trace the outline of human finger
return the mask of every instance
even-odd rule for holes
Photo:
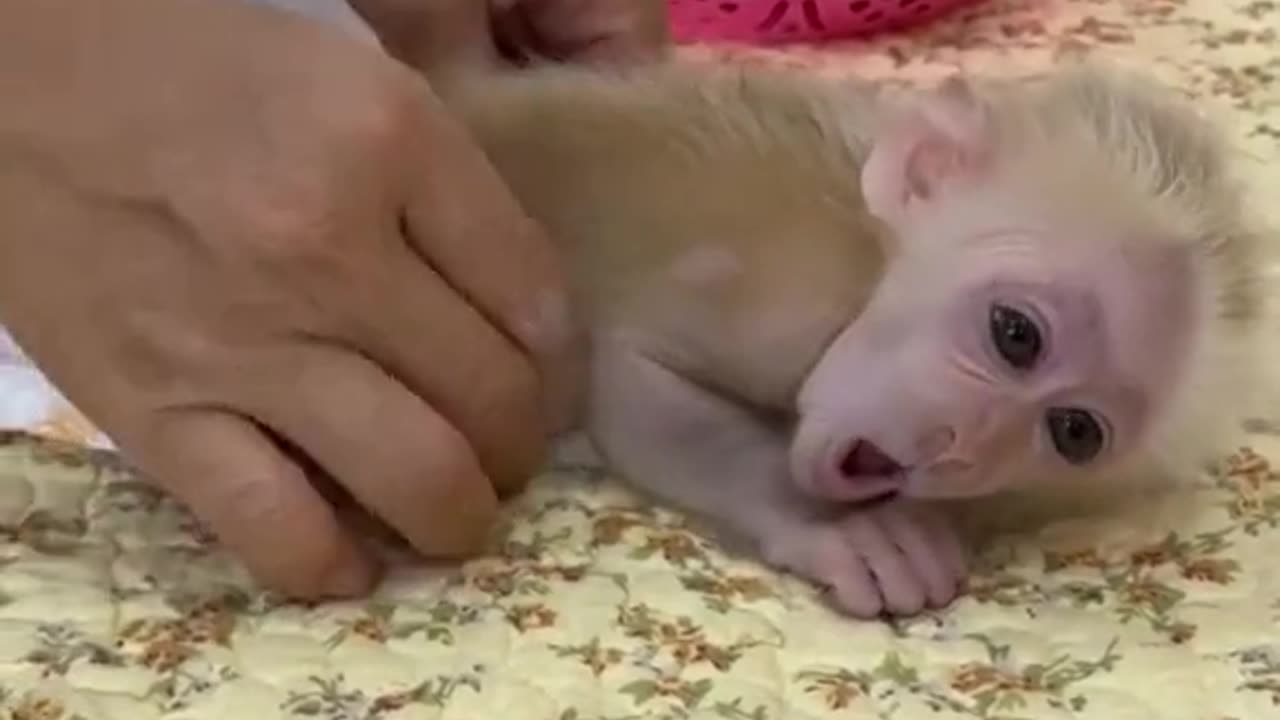
[[[183,503],[236,555],[259,581],[287,595],[300,598],[349,597],[366,594],[377,581],[378,567],[340,523],[329,506],[309,484],[306,475],[280,451],[262,431],[243,417],[213,409],[183,409],[164,412],[148,433],[140,436],[130,456],[155,481]]]
[[[528,216],[466,130],[446,112],[430,112],[439,102],[430,97],[431,106],[424,106],[421,132],[415,134],[404,152],[411,176],[405,199],[406,231],[410,243],[457,290],[524,349],[542,360],[561,351],[568,335],[568,310],[560,257],[541,226]]]
[[[376,267],[366,268],[366,288],[354,301],[349,333],[354,344],[443,416],[471,443],[488,478],[504,493],[521,488],[543,461],[549,435],[542,405],[542,389],[536,369],[522,352],[420,258],[402,246],[390,248]]]
[[[448,557],[469,555],[481,549],[497,513],[497,498],[466,439],[435,411],[370,360],[336,345],[314,339],[286,357],[272,383],[278,388],[244,401],[254,415],[278,433],[289,438],[364,507],[387,523],[420,553],[427,556]]]

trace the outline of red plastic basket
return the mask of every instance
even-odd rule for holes
[[[669,0],[674,38],[681,43],[725,41],[760,44],[776,44],[788,42],[810,42],[862,36],[911,26],[929,21],[961,6],[972,4],[974,0]]]

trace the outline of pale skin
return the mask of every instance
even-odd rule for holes
[[[1167,95],[1099,73],[1066,71],[1045,86],[977,84],[957,79],[899,104],[864,86],[831,84],[763,72],[654,67],[613,77],[545,69],[520,78],[462,85],[446,100],[460,111],[513,191],[565,250],[578,319],[587,333],[590,372],[580,419],[614,469],[637,486],[748,542],[763,560],[827,586],[836,607],[855,616],[908,615],[951,603],[964,586],[969,548],[954,526],[971,501],[1027,490],[1126,486],[1125,471],[1187,453],[1245,399],[1260,356],[1251,345],[1265,332],[1257,283],[1263,245],[1247,225],[1212,129]]]
[[[370,40],[301,16],[234,0],[0,0],[0,318],[31,357],[147,477],[186,503],[261,582],[290,596],[309,599],[366,594],[381,568],[345,514],[359,504],[430,557],[465,557],[484,546],[501,495],[518,491],[542,460],[554,407],[548,399],[568,345],[563,284],[555,251],[422,78]],[[648,45],[623,21],[600,29],[578,25],[553,2],[538,2],[527,36],[553,46],[562,38],[596,37],[591,53],[629,55]],[[422,1],[421,10],[445,36],[488,37],[487,18],[436,14],[442,3]],[[387,4],[372,0],[359,8],[369,13]],[[566,25],[548,27],[541,12]]]

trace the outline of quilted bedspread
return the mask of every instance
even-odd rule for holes
[[[493,553],[453,570],[402,569],[366,601],[313,607],[283,604],[246,581],[241,570],[177,508],[129,474],[111,453],[91,446],[92,430],[42,388],[34,372],[11,366],[0,379],[0,419],[17,428],[0,436],[0,711],[11,720],[282,718],[337,720],[535,720],[888,718],[898,720],[981,718],[1160,718],[1164,720],[1280,720],[1280,435],[1265,421],[1240,433],[1239,446],[1179,501],[1184,507],[1127,518],[1073,520],[997,543],[984,555],[967,596],[950,609],[902,622],[856,622],[831,613],[811,586],[723,553],[674,513],[644,504],[596,467],[589,453],[571,447],[511,510]],[[915,34],[807,51],[734,53],[750,59],[805,64],[819,72],[931,77],[958,65],[993,72],[1036,71],[1068,52],[1087,49],[1150,69],[1198,96],[1232,126],[1260,196],[1280,196],[1280,1],[1267,0],[991,0]]]

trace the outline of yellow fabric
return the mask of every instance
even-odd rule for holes
[[[677,514],[648,507],[570,455],[514,505],[498,551],[457,571],[401,570],[369,601],[317,608],[282,606],[247,585],[236,566],[166,501],[120,471],[111,454],[17,433],[0,436],[0,711],[16,720],[252,718],[530,720],[889,718],[899,720],[971,718],[1070,718],[1207,720],[1280,718],[1280,512],[1280,438],[1241,432],[1241,450],[1204,478],[1180,512],[1055,526],[1034,538],[1011,539],[984,557],[969,596],[948,611],[892,625],[845,620],[825,610],[808,585],[725,555],[683,526]],[[1090,48],[1151,69],[1204,98],[1206,109],[1225,112],[1258,174],[1260,196],[1280,186],[1280,4],[1272,0],[996,0],[920,34],[781,58],[825,71],[932,76],[957,63],[985,71],[1035,71],[1069,49]],[[67,438],[85,433],[75,415],[55,412],[41,430]]]

